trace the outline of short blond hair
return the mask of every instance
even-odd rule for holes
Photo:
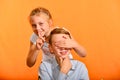
[[[45,8],[41,7],[36,7],[38,8],[33,9],[30,14],[29,17],[32,16],[37,15],[41,13],[46,13],[44,14],[48,15],[49,19],[52,19],[51,13],[49,12],[50,11]]]
[[[64,34],[69,35],[70,39],[71,37],[71,36],[69,32],[70,31],[68,31],[63,28],[56,28],[52,30],[50,34],[48,40],[50,45],[51,43],[52,45],[52,36],[55,34]]]

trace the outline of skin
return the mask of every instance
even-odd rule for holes
[[[50,51],[54,53],[56,59],[58,64],[59,64],[60,68],[60,71],[65,74],[67,74],[70,69],[71,69],[72,65],[70,61],[69,56],[68,56],[70,53],[71,48],[67,48],[59,47],[54,44],[57,42],[62,41],[66,39],[70,39],[68,35],[64,34],[54,34],[52,37],[52,44],[50,46]]]
[[[37,35],[38,35],[38,38],[36,42],[36,45],[31,42],[30,41],[30,46],[26,62],[27,64],[27,66],[32,67],[36,62],[37,57],[40,52],[41,48],[42,47],[44,42],[47,41],[47,37],[52,29],[53,23],[52,19],[49,19],[48,15],[45,14],[45,13],[41,13],[38,15],[30,16],[30,23],[32,27],[33,32]],[[69,48],[73,48],[76,53],[78,53],[79,56],[84,57],[86,56],[86,52],[84,48],[73,39],[66,39],[59,41],[54,44],[58,47]]]
[[[35,46],[31,41],[30,43],[30,47],[29,52],[27,58],[27,64],[30,68],[31,67],[35,64],[36,60],[41,48],[42,47],[45,40],[45,38],[49,33],[49,32],[51,29],[52,24],[52,20],[47,18],[49,17],[45,15],[47,14],[42,13],[39,15],[35,15],[30,17],[30,23],[32,27],[33,32],[38,35],[39,38],[37,39],[36,44]]]
[[[73,36],[71,39],[67,38],[63,40],[59,41],[55,43],[56,46],[66,48],[73,48],[76,53],[78,53],[79,56],[84,57],[86,56],[86,51],[74,38],[73,40]]]

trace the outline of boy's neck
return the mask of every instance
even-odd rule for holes
[[[66,60],[64,59],[69,59],[70,60],[69,56],[68,56],[64,58],[56,57],[55,58],[59,66],[61,66],[62,61]]]

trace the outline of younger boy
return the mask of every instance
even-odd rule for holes
[[[49,48],[51,53],[54,54],[55,58],[50,59],[52,60],[47,60],[42,62],[39,69],[40,69],[39,72],[40,70],[39,75],[39,79],[42,80],[89,80],[88,72],[86,66],[84,65],[85,64],[77,60],[70,59],[69,56],[71,48],[66,48],[60,47],[55,45],[56,43],[57,42],[71,39],[70,33],[62,28],[56,28],[52,30],[49,36]]]

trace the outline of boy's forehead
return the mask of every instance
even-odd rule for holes
[[[53,34],[52,38],[52,42],[60,41],[65,39],[69,37],[67,34]]]
[[[30,17],[30,22],[41,21],[48,21],[48,17],[44,15],[35,15]]]
[[[48,20],[49,16],[48,15],[42,12],[38,13],[34,14],[36,15],[29,16],[32,17],[40,17],[47,18]]]

